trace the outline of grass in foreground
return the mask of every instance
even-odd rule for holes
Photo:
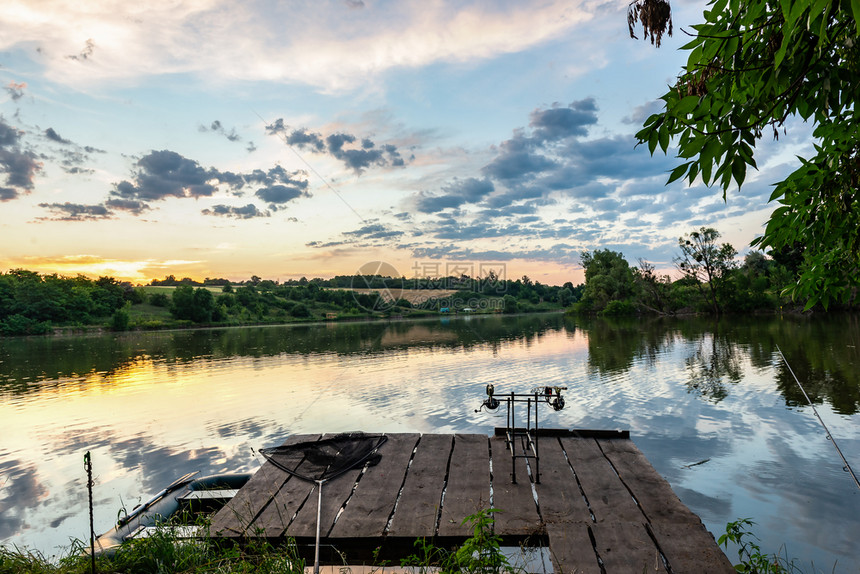
[[[172,528],[166,525],[151,536],[126,543],[113,556],[97,556],[96,572],[109,574],[304,574],[306,563],[299,555],[294,541],[288,540],[277,546],[264,541],[251,540],[244,546],[217,544],[207,538],[196,541],[179,539]],[[400,561],[400,565],[418,574],[434,573],[447,574],[525,574],[522,568],[510,564],[501,549],[501,538],[492,532],[494,508],[480,511],[464,520],[472,525],[473,535],[458,548],[450,549],[441,548],[423,539],[416,540],[414,553]],[[800,574],[804,572],[794,561],[778,554],[763,554],[749,528],[754,524],[749,518],[727,523],[726,531],[717,542],[728,550],[730,544],[737,549],[739,562],[734,568],[739,572],[749,574]],[[85,574],[91,572],[91,561],[86,543],[78,540],[72,543],[66,554],[55,564],[38,552],[0,547],[0,574]],[[391,566],[388,562],[375,561],[374,567]]]

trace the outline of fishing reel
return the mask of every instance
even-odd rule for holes
[[[567,386],[544,386],[542,387],[536,387],[531,391],[540,397],[542,397],[555,411],[559,411],[563,409],[565,405],[565,401],[562,395],[562,390],[567,390]]]
[[[485,399],[480,408],[475,410],[475,412],[480,412],[481,409],[485,408],[489,411],[494,411],[498,409],[500,405],[500,401],[494,397],[494,385],[489,383],[486,387],[487,399]]]

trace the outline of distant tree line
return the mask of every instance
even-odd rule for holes
[[[681,276],[674,280],[668,274],[659,274],[651,263],[640,259],[638,267],[631,267],[621,253],[606,249],[583,252],[581,256],[586,280],[581,299],[574,307],[575,312],[588,314],[619,315],[642,313],[670,314],[687,313],[708,313],[717,315],[727,313],[770,312],[785,306],[796,306],[789,294],[796,281],[803,258],[802,247],[774,250],[767,256],[758,250],[748,253],[741,264],[737,259],[737,251],[729,243],[719,243],[720,234],[715,229],[704,227],[680,237],[675,265]],[[852,308],[852,302],[835,308]]]
[[[85,325],[108,321],[122,324],[126,307],[144,301],[144,295],[129,283],[106,277],[93,280],[81,275],[70,278],[62,277],[55,274],[44,275],[21,268],[0,274],[0,335],[15,335],[43,334],[51,331],[54,325]]]

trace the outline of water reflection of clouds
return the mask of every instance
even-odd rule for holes
[[[28,517],[32,511],[41,505],[49,494],[48,488],[41,482],[39,473],[35,465],[21,460],[6,460],[0,462],[0,476],[3,480],[0,484],[0,539],[10,538],[28,526]]]
[[[492,317],[469,321],[345,325],[293,328],[274,327],[135,336],[106,345],[113,361],[130,361],[107,381],[100,375],[76,383],[74,394],[55,390],[42,394],[32,383],[26,388],[31,401],[0,422],[0,436],[17,450],[0,454],[0,461],[34,469],[35,487],[62,494],[45,499],[38,507],[23,507],[0,513],[0,538],[19,537],[25,541],[54,540],[67,534],[82,536],[86,531],[80,457],[91,448],[97,465],[97,524],[111,524],[121,503],[132,504],[190,470],[217,472],[258,468],[253,449],[280,443],[291,434],[360,430],[394,432],[488,432],[504,423],[504,413],[475,413],[490,382],[501,392],[522,392],[543,384],[568,386],[566,409],[557,413],[542,409],[542,426],[630,429],[637,445],[682,498],[713,528],[719,529],[751,507],[776,536],[816,526],[813,506],[800,495],[781,495],[780,476],[804,465],[824,466],[814,446],[821,437],[809,412],[792,413],[785,408],[785,391],[774,383],[774,367],[768,360],[768,343],[750,344],[748,338],[760,335],[724,330],[712,336],[713,326],[690,323],[574,324],[569,320],[551,316],[519,318]],[[858,521],[825,492],[837,478],[818,472],[797,481],[798,490],[817,500],[855,535]],[[692,380],[713,382],[725,391],[717,402],[712,394],[690,384]],[[780,527],[777,517],[797,515],[801,525]],[[843,426],[849,439],[859,433],[848,416]],[[845,553],[844,536],[829,546]],[[709,463],[691,468],[683,466],[709,458]],[[105,361],[90,353],[90,361]]]

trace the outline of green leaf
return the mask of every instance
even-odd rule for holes
[[[691,162],[687,162],[687,163],[680,165],[673,169],[669,178],[665,185],[667,185],[679,179],[686,173],[689,166]]]
[[[854,16],[855,22],[857,29],[859,35],[860,33],[860,0],[851,0],[851,8]]]
[[[683,118],[693,110],[695,109],[699,102],[700,97],[692,95],[683,98],[673,107],[671,111],[675,116]]]
[[[665,125],[661,125],[658,134],[659,144],[664,153],[667,151],[669,143],[670,136],[668,130]]]
[[[653,155],[658,143],[658,130],[652,130],[649,135],[648,146],[650,154]]]

